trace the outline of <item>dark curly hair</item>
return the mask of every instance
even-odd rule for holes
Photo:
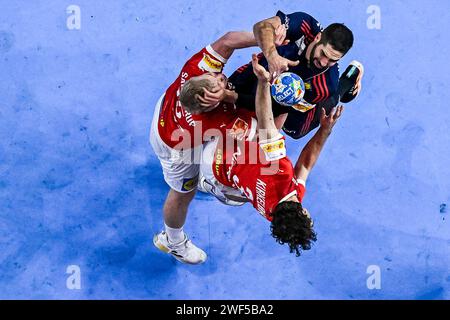
[[[312,242],[317,240],[316,235],[312,227],[312,220],[307,216],[303,214],[303,208],[301,203],[292,201],[285,201],[278,204],[272,213],[272,219],[270,228],[273,236],[279,244],[283,244],[288,243],[291,254],[295,252],[297,257],[301,255],[301,250],[308,250],[311,248]]]

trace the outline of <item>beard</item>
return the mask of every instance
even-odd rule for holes
[[[319,42],[314,45],[311,51],[308,62],[308,68],[312,70],[315,73],[319,73],[325,70],[326,68],[321,67],[317,67],[314,62],[317,61],[318,64],[320,65],[320,64],[316,58],[314,58],[314,56],[317,46],[321,43]]]

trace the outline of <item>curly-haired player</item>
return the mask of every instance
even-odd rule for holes
[[[305,182],[335,124],[343,111],[343,106],[333,108],[328,116],[323,108],[320,120],[320,127],[303,149],[294,167],[286,154],[284,137],[280,134],[275,125],[272,111],[270,91],[270,74],[258,62],[257,56],[253,54],[252,61],[254,72],[258,79],[256,98],[257,136],[251,141],[238,141],[237,145],[230,148],[230,144],[218,139],[207,144],[204,148],[201,169],[201,184],[210,192],[221,200],[228,199],[251,202],[257,211],[271,222],[271,229],[273,237],[281,244],[288,244],[291,252],[300,255],[301,251],[310,249],[312,241],[316,241],[316,235],[313,229],[313,223],[307,210],[301,205],[305,191]]]

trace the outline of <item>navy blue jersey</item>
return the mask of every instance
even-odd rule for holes
[[[337,92],[335,95],[331,96],[324,101],[318,103],[315,108],[309,110],[305,112],[300,112],[295,110],[291,108],[288,113],[288,116],[282,128],[285,133],[294,139],[298,139],[306,135],[320,125],[320,120],[321,110],[323,107],[328,115],[333,107],[337,106],[339,99],[339,95]]]
[[[286,38],[290,40],[290,44],[276,48],[278,52],[281,56],[294,61],[299,60],[299,65],[291,67],[289,71],[297,74],[302,78],[305,83],[305,93],[302,109],[311,109],[306,112],[302,112],[295,110],[290,107],[282,106],[272,99],[274,117],[284,113],[289,113],[288,118],[290,123],[298,121],[298,127],[302,126],[304,121],[308,121],[306,115],[315,109],[316,104],[321,103],[336,95],[338,89],[339,73],[338,64],[326,69],[319,70],[313,67],[309,67],[306,57],[306,49],[318,33],[322,30],[319,22],[311,16],[302,12],[298,12],[287,15],[278,10],[277,15],[281,19],[281,23],[285,25],[287,32]],[[236,103],[237,107],[243,107],[251,110],[255,109],[255,98],[257,83],[257,79],[253,72],[251,61],[234,72],[229,79],[237,93],[239,97]],[[268,70],[268,62],[262,53],[258,55],[259,63]]]

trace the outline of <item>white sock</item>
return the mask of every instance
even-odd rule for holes
[[[184,233],[183,228],[172,228],[168,227],[165,223],[165,230],[167,234],[169,242],[169,243],[174,244],[175,244],[179,243],[183,241],[185,236]]]

